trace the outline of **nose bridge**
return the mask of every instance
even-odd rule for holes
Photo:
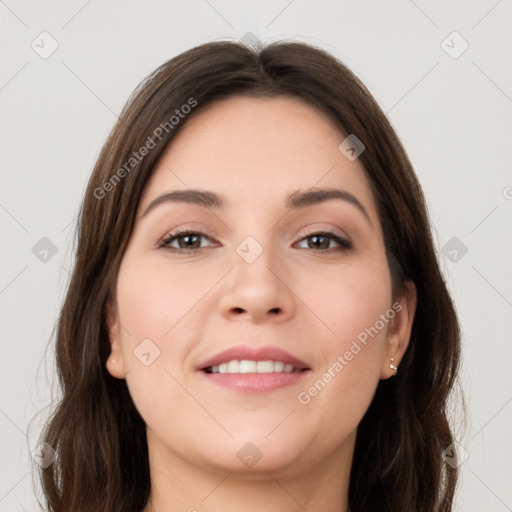
[[[235,248],[232,263],[233,269],[229,277],[229,283],[222,299],[223,314],[230,315],[244,313],[251,317],[252,321],[260,321],[267,316],[286,318],[293,314],[294,306],[293,295],[290,290],[285,284],[286,276],[281,276],[282,262],[281,248],[277,248],[272,240],[272,234],[260,230],[257,235],[247,235]]]
[[[272,247],[271,236],[259,237],[261,244],[254,236],[250,235],[242,240],[235,248],[236,256],[233,257],[235,269],[235,274],[237,278],[244,281],[265,284],[265,286],[274,285],[275,275],[269,270],[279,266],[279,248]]]

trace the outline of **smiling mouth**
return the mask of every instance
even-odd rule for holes
[[[281,361],[267,360],[262,361],[248,360],[239,360],[235,359],[218,364],[220,365],[209,366],[202,369],[205,373],[212,374],[261,374],[284,373],[300,373],[309,370],[309,368],[299,368],[289,363],[285,363]]]

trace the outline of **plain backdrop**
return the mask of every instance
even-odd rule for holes
[[[247,3],[230,0],[154,1],[150,2],[85,0],[39,2],[0,0],[2,62],[0,73],[2,183],[0,197],[2,263],[0,267],[1,356],[0,361],[0,420],[1,442],[0,512],[37,510],[29,461],[41,421],[31,419],[51,402],[51,388],[56,386],[51,346],[46,352],[68,279],[72,260],[72,243],[78,206],[99,151],[127,98],[142,79],[164,61],[189,48],[208,41],[241,38],[249,32],[265,42],[284,38],[305,41],[326,49],[346,63],[363,80],[387,114],[408,150],[428,200],[440,261],[457,306],[463,329],[463,369],[461,380],[468,406],[468,426],[458,434],[463,462],[456,510],[467,512],[502,512],[512,509],[512,467],[510,426],[512,422],[511,347],[512,307],[510,222],[512,206],[511,144],[512,126],[512,4],[508,1],[350,1],[262,0]]]

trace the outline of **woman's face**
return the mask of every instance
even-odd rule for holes
[[[126,379],[134,403],[147,425],[150,451],[172,459],[219,471],[294,473],[351,456],[357,426],[370,403],[379,380],[391,376],[390,356],[397,365],[407,345],[414,307],[393,295],[378,213],[362,166],[352,153],[338,149],[345,137],[318,112],[298,99],[232,97],[210,105],[186,122],[161,158],[141,198],[133,233],[119,269],[116,306],[108,311],[112,357],[106,364],[111,375]],[[318,192],[325,189],[338,192],[329,196]],[[193,189],[207,195],[191,194]],[[180,191],[182,196],[166,196]]]

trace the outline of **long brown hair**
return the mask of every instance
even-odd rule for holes
[[[189,50],[163,64],[141,83],[128,101],[101,152],[90,179],[79,213],[74,268],[56,329],[56,364],[62,396],[39,439],[57,450],[57,460],[40,473],[47,510],[55,512],[141,512],[151,491],[145,424],[132,402],[125,380],[113,378],[104,366],[111,350],[106,325],[106,305],[115,288],[118,269],[133,228],[136,210],[145,186],[161,154],[177,132],[201,107],[231,95],[266,96],[290,95],[301,99],[324,113],[345,135],[355,134],[367,147],[359,157],[366,171],[379,212],[395,293],[402,290],[407,279],[417,286],[418,302],[410,343],[396,377],[379,382],[376,394],[358,429],[349,490],[351,512],[451,512],[458,471],[444,463],[440,453],[454,441],[447,417],[447,400],[455,382],[459,364],[460,336],[455,309],[437,262],[424,197],[408,157],[386,117],[364,85],[345,66],[327,52],[304,43],[280,41],[254,50],[240,43],[223,41],[205,44]]]

